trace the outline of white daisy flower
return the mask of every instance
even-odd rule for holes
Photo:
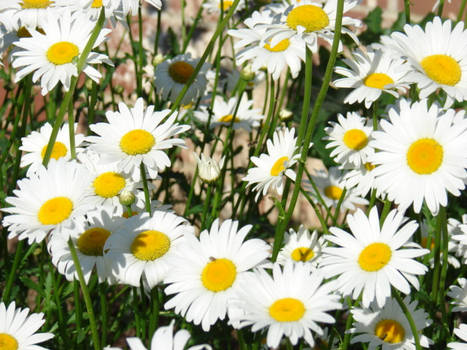
[[[268,154],[262,154],[258,157],[251,157],[251,160],[255,167],[249,169],[247,174],[242,180],[248,182],[248,186],[256,184],[252,190],[257,192],[255,199],[257,201],[260,195],[266,195],[270,187],[275,190],[281,195],[282,194],[285,181],[282,175],[285,175],[295,182],[296,173],[291,169],[300,157],[300,155],[295,153],[297,149],[296,144],[297,138],[294,137],[295,129],[291,129],[283,128],[274,132],[272,142],[269,138],[267,141],[267,148]]]
[[[89,189],[87,183],[90,175],[85,167],[73,161],[68,162],[61,158],[56,161],[52,159],[49,163],[48,168],[41,166],[30,177],[17,181],[18,189],[13,191],[14,196],[6,198],[6,202],[12,206],[0,210],[12,214],[3,217],[3,226],[8,227],[10,239],[17,236],[22,240],[27,238],[29,244],[41,242],[48,233],[62,235],[66,239],[75,232],[81,230],[85,215],[92,206],[89,199]]]
[[[244,312],[238,314],[241,327],[252,325],[252,332],[256,332],[268,326],[267,339],[267,345],[271,348],[277,348],[283,336],[288,337],[293,345],[297,344],[301,337],[313,348],[315,342],[312,331],[318,335],[323,335],[323,330],[317,323],[334,323],[335,319],[327,313],[332,310],[339,309],[343,306],[338,302],[339,296],[332,294],[333,287],[331,283],[323,284],[323,276],[319,270],[315,270],[310,264],[294,264],[288,261],[283,268],[276,263],[273,268],[272,276],[262,269],[258,269],[251,273],[247,273],[240,281],[235,302]]]
[[[187,53],[188,54],[179,55],[171,59],[166,60],[156,66],[154,82],[157,92],[160,93],[163,99],[168,99],[173,102],[175,101],[177,97],[191,77],[198,63],[199,59],[195,59],[191,57],[191,54]],[[191,102],[195,102],[198,98],[202,97],[206,89],[207,81],[206,74],[209,67],[209,63],[204,63],[195,79],[187,91],[181,102],[181,103],[185,105]]]
[[[357,196],[364,197],[374,188],[375,178],[373,170],[375,166],[369,162],[360,165],[360,167],[355,169],[345,169],[347,170],[344,174],[343,179],[345,188],[348,190],[352,190]],[[380,196],[378,190],[375,195]]]
[[[447,344],[449,348],[449,349],[458,350],[467,350],[467,324],[460,324],[459,327],[454,329],[454,334],[463,341],[462,343],[458,342],[452,342]]]
[[[104,10],[105,18],[109,20],[113,27],[116,25],[117,21],[125,21],[126,17],[123,13],[121,9],[121,5],[120,1],[110,0],[62,0],[67,6],[72,11],[78,11],[85,12],[90,19],[97,20],[103,7]]]
[[[351,311],[354,319],[353,328],[349,332],[358,334],[351,338],[351,343],[369,343],[369,349],[394,350],[411,350],[415,349],[415,339],[406,316],[396,300],[392,298],[388,298],[383,307],[379,307],[374,303],[364,309],[354,308]],[[417,301],[410,302],[410,298],[408,296],[403,300],[414,321],[422,347],[428,348],[433,342],[422,333],[423,329],[429,326],[431,323],[426,312],[421,309],[416,309],[417,305]]]
[[[445,90],[447,96],[445,107],[450,107],[454,100],[461,102],[467,100],[467,31],[464,27],[464,22],[459,22],[453,29],[451,20],[447,20],[442,24],[440,17],[435,17],[432,22],[427,23],[424,30],[418,25],[413,26],[406,24],[404,28],[404,33],[396,32],[392,34],[390,38],[386,37],[383,41],[384,45],[406,59],[411,66],[411,70],[406,77],[406,81],[416,83],[420,89],[419,96],[423,99],[439,89]]]
[[[214,128],[218,126],[224,126],[228,127],[232,126],[235,130],[242,128],[248,131],[251,131],[251,129],[260,125],[260,121],[265,117],[261,113],[261,109],[253,109],[253,100],[249,100],[244,94],[239,103],[237,97],[230,98],[227,102],[220,96],[217,95],[213,107],[211,118],[208,118],[210,114],[206,106],[202,105],[199,111],[194,111],[194,117],[201,122],[207,124],[210,120],[210,127]],[[234,113],[238,103],[238,109],[234,118]]]
[[[409,241],[419,225],[414,221],[407,222],[402,213],[393,209],[387,216],[381,228],[380,227],[378,209],[372,207],[368,218],[360,208],[355,214],[347,216],[347,223],[352,234],[336,227],[329,228],[332,234],[324,236],[338,247],[327,247],[323,249],[324,256],[321,262],[321,268],[328,278],[337,276],[337,288],[345,295],[351,295],[355,301],[363,291],[362,303],[365,308],[375,299],[381,308],[391,293],[391,285],[405,294],[410,294],[410,282],[418,291],[419,285],[417,275],[425,274],[428,268],[413,259],[426,254],[430,252]]]
[[[285,237],[285,245],[279,252],[277,259],[277,264],[285,265],[287,261],[291,261],[295,263],[300,262],[305,262],[313,264],[316,267],[319,263],[321,256],[322,247],[326,244],[324,237],[318,238],[318,234],[316,230],[310,235],[309,231],[301,224],[297,233],[291,228]]]
[[[455,285],[451,285],[448,292],[446,293],[448,297],[452,298],[451,304],[456,306],[452,307],[452,312],[467,312],[467,279],[463,278],[459,278],[457,279],[459,286]]]
[[[201,159],[195,152],[194,154],[195,158],[197,162],[198,171],[200,179],[205,182],[212,183],[216,181],[219,177],[224,164],[225,157],[221,158],[220,162],[218,162],[212,158],[201,153]]]
[[[354,90],[344,99],[344,103],[352,104],[364,102],[367,109],[381,96],[382,92],[388,93],[398,98],[399,94],[407,92],[408,84],[403,80],[409,69],[403,60],[392,55],[382,50],[376,50],[370,47],[365,52],[359,49],[352,53],[352,59],[344,59],[343,62],[349,67],[336,66],[335,72],[346,77],[334,80],[333,85],[339,88],[353,88]]]
[[[222,6],[222,8],[224,13],[225,13],[230,10],[231,7],[234,1],[230,0],[208,0],[202,4],[203,8],[207,10],[208,13],[220,13],[220,10]],[[237,13],[245,7],[245,0],[240,0],[236,8],[234,13]]]
[[[77,76],[77,60],[84,49],[95,26],[95,22],[90,20],[85,14],[78,12],[72,14],[68,11],[58,14],[53,11],[44,14],[45,21],[41,26],[42,32],[30,29],[31,37],[23,38],[13,44],[19,48],[12,53],[12,66],[17,69],[15,82],[19,81],[29,74],[33,72],[32,82],[41,81],[42,95],[45,95],[55,87],[59,81],[63,84],[65,91],[69,90],[72,76]],[[107,55],[91,52],[87,58],[83,72],[97,83],[101,77],[101,73],[89,64],[112,64]],[[110,29],[103,28],[100,33],[93,47],[101,45]]]
[[[141,5],[141,1],[139,0],[113,0],[119,2],[121,10],[125,18],[128,14],[129,15],[133,16],[138,14],[138,10]],[[162,1],[160,0],[143,0],[152,6],[159,10],[162,8]]]
[[[44,347],[37,345],[54,337],[54,334],[50,333],[36,333],[42,326],[45,322],[44,315],[43,313],[32,313],[29,315],[29,308],[17,308],[14,301],[7,306],[3,302],[0,304],[0,342],[2,349],[27,350],[47,350]]]
[[[140,165],[144,164],[151,178],[155,178],[160,171],[171,165],[170,159],[164,151],[175,146],[186,147],[184,140],[171,137],[188,130],[191,126],[175,124],[176,114],[173,114],[163,121],[170,113],[168,109],[158,112],[154,112],[154,106],[148,106],[145,110],[143,99],[139,97],[133,108],[129,108],[123,103],[119,103],[119,112],[106,112],[107,123],[99,123],[90,125],[90,129],[99,136],[91,136],[86,139],[91,143],[90,148],[101,155],[102,163],[117,163],[117,170],[130,174],[135,181],[140,181]]]
[[[302,41],[295,37],[287,38],[281,41],[272,47],[264,38],[267,31],[267,24],[271,23],[273,19],[271,12],[266,10],[261,12],[255,11],[252,16],[244,21],[247,28],[229,30],[228,34],[241,40],[234,45],[235,50],[239,50],[236,55],[237,64],[241,65],[246,61],[251,61],[252,69],[255,73],[265,66],[274,79],[276,81],[287,66],[290,68],[291,76],[296,79],[301,68],[301,62],[305,60],[305,48]],[[265,24],[263,26],[255,27],[259,23]]]
[[[49,123],[45,123],[38,131],[32,131],[28,136],[21,138],[21,146],[18,148],[22,151],[26,153],[22,154],[20,166],[25,167],[29,166],[27,173],[28,176],[35,172],[42,164],[42,163],[52,131],[52,127]],[[51,156],[50,158],[56,160],[63,157],[66,161],[71,159],[69,128],[68,123],[64,123],[64,125],[59,129],[56,140],[53,146]],[[75,134],[75,143],[76,151],[78,154],[84,149],[80,147],[84,140],[84,134]],[[77,127],[77,122],[74,126],[75,132]]]
[[[162,282],[171,268],[170,259],[177,251],[181,242],[188,236],[194,236],[194,228],[183,218],[172,213],[163,211],[155,211],[151,217],[146,213],[129,218],[115,231],[108,238],[104,246],[104,258],[110,261],[112,272],[124,283],[137,287],[141,285],[141,278],[144,278],[150,289]]]
[[[368,145],[371,138],[371,134],[373,129],[362,116],[355,112],[347,112],[346,118],[342,114],[338,114],[338,122],[330,122],[331,127],[326,127],[325,132],[329,135],[323,139],[331,141],[326,146],[326,148],[335,148],[330,155],[335,161],[343,166],[349,165],[349,163],[354,166],[358,167],[367,162],[367,158],[374,153],[374,149]]]
[[[65,8],[67,0],[10,0],[8,1],[3,1],[0,5],[0,13],[4,14],[11,19],[11,22],[18,23],[18,27],[24,27],[28,30],[37,28],[38,27],[42,28],[47,21],[46,19],[48,14],[53,11],[61,14]]]
[[[457,247],[456,255],[463,258],[465,264],[467,261],[467,214],[462,215],[462,223],[453,218],[448,218],[448,231],[449,235],[453,240],[458,242]]]
[[[397,106],[389,110],[389,121],[383,119],[380,123],[381,131],[375,131],[369,145],[379,150],[368,160],[377,167],[372,171],[376,174],[375,185],[382,193],[386,193],[389,199],[399,205],[400,210],[404,211],[412,205],[415,212],[419,213],[424,201],[430,210],[435,216],[441,206],[447,206],[447,191],[458,197],[465,186],[463,179],[467,178],[467,153],[462,150],[467,149],[467,121],[464,110],[456,113],[453,109],[442,111],[435,102],[429,109],[425,100],[411,104],[406,100],[400,100]]]
[[[185,242],[181,246],[172,262],[172,268],[165,281],[168,285],[164,292],[169,295],[175,294],[170,300],[165,303],[165,309],[175,308],[175,313],[182,315],[188,322],[192,322],[197,325],[201,324],[206,333],[216,321],[224,319],[229,308],[228,303],[232,298],[238,285],[239,281],[246,271],[256,266],[269,256],[270,247],[263,241],[259,239],[244,240],[252,226],[248,225],[238,230],[238,221],[226,220],[220,226],[217,218],[209,230],[205,230],[200,234],[199,239],[193,235],[186,237]]]

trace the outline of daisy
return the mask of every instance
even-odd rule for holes
[[[355,301],[363,291],[362,303],[366,308],[375,299],[381,308],[391,294],[391,285],[405,294],[410,294],[410,282],[418,291],[419,283],[416,275],[425,274],[428,268],[413,259],[426,254],[430,252],[409,241],[418,226],[414,220],[407,223],[402,213],[393,209],[387,216],[381,228],[380,227],[378,209],[372,207],[368,218],[360,208],[355,214],[347,216],[347,222],[352,234],[336,227],[330,228],[331,234],[324,237],[337,246],[323,248],[324,255],[320,267],[328,278],[337,276],[337,288],[345,295],[351,295]]]
[[[180,243],[188,236],[194,236],[194,229],[186,220],[172,213],[164,211],[156,211],[150,216],[146,213],[127,218],[122,225],[109,236],[104,246],[104,258],[108,260],[113,273],[124,283],[137,287],[141,285],[141,278],[145,279],[149,287],[152,288],[162,282],[171,268],[170,259],[179,248]]]
[[[201,324],[204,331],[208,332],[212,325],[218,320],[223,320],[228,312],[228,302],[232,299],[239,281],[246,271],[256,266],[268,257],[270,248],[265,242],[259,239],[252,239],[245,241],[246,236],[252,227],[250,224],[238,230],[238,221],[226,220],[220,225],[216,218],[209,231],[205,230],[200,234],[199,239],[193,235],[187,236],[172,262],[172,268],[165,281],[168,285],[164,292],[169,295],[176,294],[165,303],[165,309],[175,308],[175,313],[179,314],[185,318],[187,322],[192,322],[197,325]]]
[[[272,142],[269,138],[267,141],[267,146],[268,154],[262,154],[258,157],[251,157],[251,162],[256,166],[248,170],[247,176],[242,179],[248,182],[248,186],[255,184],[253,190],[257,192],[255,198],[256,202],[261,194],[266,195],[270,187],[275,190],[281,195],[283,191],[284,181],[283,175],[285,175],[294,181],[296,176],[295,172],[291,169],[301,155],[295,153],[297,149],[296,144],[297,139],[294,137],[295,129],[290,129],[285,128],[275,131]]]
[[[42,28],[46,22],[46,16],[52,11],[60,13],[65,9],[66,4],[66,0],[10,0],[8,1],[3,1],[0,5],[0,13],[4,14],[11,19],[11,22],[18,23],[18,27],[24,27],[28,30],[37,28],[38,27]]]
[[[298,233],[291,229],[289,234],[286,233],[285,241],[285,245],[279,252],[277,259],[277,264],[285,265],[287,261],[298,262],[303,262],[312,263],[314,267],[319,263],[322,248],[325,244],[325,239],[322,237],[318,238],[318,234],[316,230],[310,235],[309,231],[302,224],[299,228]]]
[[[415,339],[406,316],[396,300],[392,298],[388,298],[384,304],[384,307],[379,307],[373,303],[370,306],[363,309],[355,308],[351,311],[354,319],[353,328],[349,332],[358,334],[352,337],[351,343],[369,343],[369,349],[381,348],[381,350],[411,350],[415,349]],[[431,323],[426,312],[421,309],[416,309],[417,305],[417,301],[410,302],[410,298],[408,296],[403,300],[414,321],[422,347],[428,348],[433,342],[422,333],[423,329],[429,326]]]
[[[443,112],[435,102],[429,109],[425,100],[411,104],[406,100],[400,100],[399,104],[389,110],[389,121],[383,119],[380,123],[381,131],[375,131],[369,145],[379,150],[368,160],[373,164],[378,166],[374,169],[375,177],[375,186],[382,192],[387,194],[389,200],[399,205],[400,210],[404,211],[412,204],[415,212],[419,213],[424,201],[430,210],[435,216],[441,206],[447,206],[447,191],[458,197],[465,186],[463,179],[467,178],[467,153],[463,152],[467,147],[467,120],[465,116],[465,111],[456,112],[451,109]]]
[[[371,138],[371,134],[373,129],[362,116],[355,112],[348,112],[345,118],[342,114],[338,114],[338,122],[330,122],[331,127],[326,127],[325,132],[329,135],[323,139],[331,141],[326,146],[326,148],[335,148],[330,155],[335,161],[343,166],[350,164],[356,167],[359,167],[366,162],[368,157],[374,153],[374,149],[368,145]]]
[[[140,1],[141,0],[118,0],[119,3],[124,16],[125,17],[128,15],[137,15],[139,7],[141,6]],[[162,4],[161,0],[146,0],[144,1],[148,3],[152,6],[159,10],[162,8]]]
[[[447,344],[449,348],[449,349],[458,350],[467,350],[467,324],[460,324],[459,327],[454,329],[454,334],[463,341],[462,343],[458,342],[452,342]]]
[[[54,337],[54,334],[50,333],[36,333],[42,326],[45,322],[44,315],[43,313],[33,313],[28,316],[29,312],[29,308],[17,309],[14,301],[7,306],[4,303],[0,303],[0,344],[2,349],[29,350],[47,350],[44,347],[37,345]]]
[[[394,56],[382,50],[378,50],[370,47],[365,51],[358,49],[352,53],[352,59],[344,59],[343,62],[349,67],[336,66],[335,72],[346,77],[334,80],[333,85],[339,88],[353,88],[354,90],[344,99],[344,103],[352,104],[364,102],[367,109],[381,96],[382,92],[388,93],[398,98],[400,93],[405,93],[408,87],[404,80],[405,75],[407,74],[408,68],[402,59]]]
[[[288,337],[293,345],[297,344],[300,338],[304,338],[307,343],[313,348],[315,342],[312,331],[319,336],[323,334],[323,330],[317,323],[334,323],[335,319],[327,313],[332,310],[339,309],[343,306],[338,302],[339,296],[332,294],[332,283],[323,284],[323,276],[319,270],[314,270],[310,264],[294,264],[288,261],[283,268],[276,263],[273,268],[272,276],[262,269],[258,269],[251,273],[246,274],[240,281],[235,303],[245,311],[239,314],[240,327],[252,326],[252,333],[267,327],[267,345],[271,348],[277,348],[283,336]]]
[[[467,311],[467,279],[463,278],[458,278],[459,286],[455,285],[450,285],[447,295],[454,300],[450,303],[456,306],[452,307],[452,312],[463,312]]]
[[[74,232],[81,229],[84,219],[84,214],[93,207],[89,200],[88,184],[89,174],[86,168],[74,161],[68,162],[61,158],[56,161],[52,159],[49,163],[48,168],[41,166],[30,177],[17,181],[18,189],[13,191],[14,196],[8,197],[4,200],[12,206],[0,209],[11,214],[3,217],[3,226],[8,227],[10,239],[17,236],[22,240],[27,238],[29,244],[41,242],[48,233],[62,235],[66,240]]]
[[[86,13],[89,18],[93,20],[97,20],[101,12],[102,8],[104,9],[105,18],[109,20],[113,27],[116,25],[117,21],[125,21],[125,17],[122,11],[120,1],[110,0],[62,0],[67,6],[72,11],[81,11]]]
[[[164,151],[174,146],[185,147],[185,142],[181,139],[171,137],[188,130],[191,126],[175,123],[176,115],[172,114],[163,122],[170,113],[168,109],[158,112],[154,112],[154,106],[148,106],[145,110],[143,99],[139,97],[132,109],[123,103],[119,103],[119,112],[106,112],[107,123],[99,123],[90,125],[90,129],[99,136],[91,136],[86,140],[91,143],[90,148],[101,155],[101,161],[106,164],[111,163],[117,163],[117,170],[130,174],[135,181],[140,181],[140,164],[144,165],[149,174],[150,178],[155,178],[160,171],[171,165],[170,159]]]
[[[22,151],[26,153],[22,154],[20,166],[25,167],[29,166],[27,173],[29,175],[35,172],[42,164],[43,160],[52,131],[52,127],[49,123],[45,123],[38,131],[32,131],[28,136],[21,138],[21,146],[18,148]],[[59,129],[56,140],[53,146],[51,156],[50,158],[56,160],[63,157],[66,161],[71,159],[70,144],[69,127],[68,123],[64,123],[64,125]],[[84,141],[84,134],[75,134],[75,141],[76,153],[80,153],[84,148],[79,147]],[[74,126],[75,132],[77,127],[77,122]]]
[[[209,0],[205,2],[203,2],[203,8],[207,10],[208,13],[220,13],[220,11],[222,7],[224,13],[225,13],[230,10],[231,6],[235,2],[231,0]],[[234,13],[236,13],[243,9],[245,6],[245,2],[244,0],[240,0],[236,8]]]
[[[15,82],[19,81],[33,71],[32,82],[41,81],[42,96],[45,95],[55,87],[59,81],[63,84],[65,91],[69,90],[71,78],[78,75],[77,66],[77,61],[85,46],[95,26],[95,22],[90,20],[85,14],[78,12],[72,14],[68,11],[58,14],[54,11],[44,14],[45,22],[41,25],[42,31],[30,30],[31,37],[22,38],[13,44],[19,48],[12,53],[12,66],[17,69]],[[89,64],[100,64],[105,63],[113,65],[106,55],[94,52],[90,52],[82,71],[97,83],[101,77],[101,73]],[[110,30],[103,28],[100,33],[95,43],[94,48],[101,44]]]
[[[188,54],[179,55],[171,59],[166,60],[156,66],[155,73],[155,80],[154,82],[157,92],[160,93],[163,99],[168,99],[173,102],[174,102],[191,77],[194,72],[199,60],[191,57],[191,54],[187,53]],[[193,82],[187,90],[185,95],[181,101],[181,103],[185,105],[191,102],[196,102],[197,99],[203,96],[207,84],[206,73],[209,67],[209,63],[204,63]]]
[[[253,104],[253,100],[249,100],[244,94],[239,103],[237,97],[230,98],[226,103],[221,96],[216,96],[211,117],[206,105],[201,106],[199,111],[194,111],[194,117],[201,122],[206,123],[210,122],[209,126],[212,128],[219,126],[224,126],[228,127],[232,126],[234,130],[242,128],[250,132],[253,127],[258,127],[261,121],[264,117],[261,113],[261,109],[252,109]],[[235,112],[237,106],[238,103],[238,109],[236,115]]]
[[[345,188],[347,188],[347,191],[352,190],[356,196],[365,197],[370,190],[374,189],[375,176],[373,171],[375,167],[371,162],[366,162],[359,167],[354,169],[349,169],[345,168],[346,172],[344,174],[343,179]],[[377,190],[376,195],[380,197],[380,193]]]
[[[462,215],[462,223],[457,220],[453,218],[448,218],[448,231],[449,235],[453,240],[458,242],[457,247],[456,255],[464,258],[464,263],[467,262],[467,214]]]
[[[435,17],[432,22],[427,23],[424,30],[418,25],[413,26],[406,24],[404,28],[404,33],[395,32],[382,43],[399,55],[407,59],[411,69],[406,78],[410,82],[416,83],[420,89],[419,96],[423,99],[439,89],[445,90],[447,96],[445,107],[450,107],[454,100],[461,102],[467,99],[467,31],[464,27],[464,23],[460,22],[453,28],[450,19],[442,23],[440,17]]]

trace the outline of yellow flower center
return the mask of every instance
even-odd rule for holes
[[[194,71],[194,67],[190,64],[186,62],[182,61],[179,61],[172,63],[169,67],[168,71],[171,78],[176,82],[182,84],[186,84],[190,78]]]
[[[110,198],[118,195],[121,190],[125,187],[125,178],[119,174],[114,172],[106,172],[96,177],[93,183],[94,190],[96,195],[106,198]]]
[[[370,73],[364,80],[364,85],[368,86],[368,87],[380,89],[384,89],[385,86],[390,84],[394,84],[394,80],[389,76],[387,74],[381,73]]]
[[[79,48],[74,44],[70,42],[66,41],[62,41],[51,45],[47,51],[46,55],[48,60],[52,63],[56,65],[61,65],[71,63],[73,59],[79,55]]]
[[[272,52],[280,52],[284,51],[289,47],[290,43],[289,39],[285,39],[281,41],[273,47],[270,46],[267,42],[264,46],[265,49]]]
[[[334,200],[338,200],[341,198],[343,191],[340,187],[332,185],[325,187],[324,192],[325,195],[329,198]]]
[[[285,170],[286,162],[290,159],[286,156],[283,156],[276,160],[276,161],[271,168],[270,173],[271,176],[278,176],[281,172]]]
[[[458,62],[453,58],[449,56],[441,54],[424,57],[420,63],[428,77],[437,83],[445,85],[454,86],[460,81],[462,73],[461,68]]]
[[[237,274],[236,267],[232,261],[228,259],[224,258],[215,259],[207,264],[204,268],[201,275],[201,280],[204,287],[209,290],[213,292],[218,292],[226,290],[231,287],[235,280]]]
[[[123,152],[129,155],[145,154],[149,152],[155,144],[155,139],[153,135],[147,131],[142,129],[137,129],[130,131],[123,136],[120,141],[120,147]]]
[[[131,252],[137,259],[147,261],[152,261],[157,259],[165,255],[169,249],[171,244],[169,237],[165,234],[161,232],[153,230],[148,230],[142,232],[135,237],[132,243],[130,248]]]
[[[291,10],[288,15],[286,21],[287,24],[291,29],[296,30],[299,25],[305,28],[305,32],[309,33],[311,32],[318,31],[324,28],[329,25],[329,20],[328,16],[325,11],[321,8],[317,6],[313,5],[301,5],[303,6],[298,6]]]
[[[294,322],[300,320],[303,316],[305,312],[305,308],[303,303],[299,300],[294,298],[283,298],[275,301],[269,308],[269,315],[274,319],[279,322]]]
[[[35,9],[46,8],[50,6],[50,5],[54,3],[54,1],[46,0],[23,0],[21,4],[20,2],[22,8],[25,9]]]
[[[390,261],[392,254],[391,248],[387,244],[378,242],[370,244],[363,249],[359,256],[358,261],[359,264],[362,269],[369,272],[374,272],[379,270],[383,268]]]
[[[233,2],[233,1],[228,0],[224,0],[222,4],[223,6],[223,10],[226,11],[232,6]],[[221,3],[219,1],[219,8],[221,7]]]
[[[416,173],[421,175],[430,174],[434,172],[441,166],[443,159],[443,148],[438,142],[433,139],[429,138],[422,138],[412,143],[409,148],[406,155],[407,161],[408,166]]]
[[[393,344],[402,342],[405,338],[405,331],[402,325],[398,322],[394,320],[382,320],[377,323],[374,331],[376,336],[385,342]]]
[[[18,343],[16,339],[12,336],[8,334],[4,333],[0,333],[0,350],[17,350],[18,348]]]
[[[54,143],[51,154],[50,158],[56,160],[60,158],[65,156],[67,153],[67,149],[66,145],[61,142],[58,141]],[[46,144],[42,149],[41,153],[41,157],[44,158],[46,152],[47,146]]]
[[[219,122],[223,122],[228,123],[232,122],[233,116],[232,114],[228,114],[228,115],[223,116],[219,118]],[[234,122],[238,122],[241,120],[237,117],[235,117],[234,120]]]
[[[103,228],[98,227],[94,227],[87,230],[80,235],[77,241],[77,246],[80,252],[85,255],[92,256],[103,256],[103,248],[105,243],[111,232]]]
[[[300,261],[305,262],[310,260],[314,257],[314,253],[312,249],[307,247],[301,247],[294,249],[291,254],[291,258],[296,261]]]
[[[368,142],[368,138],[364,131],[363,131],[359,129],[351,129],[347,131],[346,131],[344,135],[343,140],[344,144],[349,148],[357,151],[362,149],[366,146]]]
[[[368,171],[373,171],[371,170],[375,169],[376,166],[373,164],[369,162],[366,162],[364,165],[365,169]]]
[[[91,6],[93,8],[101,8],[103,4],[102,1],[103,0],[94,0]]]
[[[70,215],[73,209],[73,202],[69,198],[65,197],[56,197],[46,201],[40,208],[38,214],[38,220],[44,225],[54,225],[58,224],[67,219]]]

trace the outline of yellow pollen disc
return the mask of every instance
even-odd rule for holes
[[[264,46],[265,49],[272,52],[280,52],[284,51],[289,47],[290,43],[291,42],[287,39],[285,39],[281,41],[273,47],[270,46],[267,42]]]
[[[277,160],[276,161],[271,168],[270,173],[271,176],[278,176],[281,172],[285,170],[285,163],[290,159],[286,156],[283,156]]]
[[[359,256],[358,261],[359,264],[362,269],[369,272],[374,272],[379,270],[383,268],[390,261],[392,254],[391,248],[387,244],[378,242],[370,244],[363,249]]]
[[[183,61],[178,61],[173,63],[169,66],[169,67],[168,71],[171,78],[176,82],[182,84],[186,84],[190,78],[194,71],[194,67],[188,63]]]
[[[394,80],[386,74],[382,73],[370,73],[364,80],[364,85],[368,86],[368,87],[380,89],[384,89],[385,86],[390,84],[394,84]]]
[[[351,129],[347,131],[346,131],[344,135],[343,140],[344,144],[349,148],[357,151],[362,149],[366,146],[368,142],[368,138],[364,131],[363,131],[359,129]]]
[[[18,348],[18,343],[16,339],[12,336],[8,334],[4,333],[0,333],[0,350],[17,350]]]
[[[51,154],[50,158],[56,160],[60,158],[65,156],[67,153],[67,147],[61,142],[58,141],[54,143]],[[47,146],[46,144],[42,149],[41,154],[41,158],[44,158],[46,152]]]
[[[324,192],[325,195],[329,198],[335,200],[339,200],[342,195],[343,191],[340,187],[332,185],[325,187]]]
[[[364,166],[367,171],[371,171],[375,169],[376,166],[373,164],[369,162],[366,162],[364,165]]]
[[[125,178],[119,174],[114,172],[106,172],[96,177],[93,183],[94,190],[97,195],[106,198],[110,198],[118,195],[120,191],[124,188],[125,184]]]
[[[324,10],[317,6],[313,5],[301,5],[303,6],[298,6],[291,10],[288,15],[286,21],[287,24],[291,29],[296,30],[299,25],[305,28],[305,32],[311,32],[318,31],[328,26],[329,22],[328,16]]]
[[[74,44],[70,42],[66,41],[62,41],[51,45],[47,51],[46,55],[48,60],[52,63],[56,65],[61,65],[71,63],[73,59],[79,55],[79,48]]]
[[[38,220],[44,225],[54,225],[58,224],[67,219],[70,215],[73,209],[73,202],[69,198],[65,197],[56,197],[46,201],[40,208],[38,214]]]
[[[231,287],[234,282],[236,278],[236,267],[232,261],[228,259],[224,258],[215,259],[207,264],[204,268],[201,275],[201,280],[204,287],[209,290],[213,292],[218,292],[226,290]]]
[[[221,122],[229,123],[232,122],[233,116],[232,114],[230,114],[220,117],[218,121]],[[235,117],[234,120],[234,122],[238,122],[241,120],[237,117]]]
[[[441,166],[443,159],[443,148],[438,142],[433,139],[429,138],[422,138],[412,143],[409,148],[406,155],[407,161],[408,166],[416,173],[421,175],[430,174],[434,172]]]
[[[101,8],[103,4],[102,5],[102,0],[94,0],[91,6],[93,8]]]
[[[105,243],[111,232],[103,228],[98,227],[94,227],[87,230],[79,236],[77,242],[77,246],[80,252],[86,255],[91,256],[103,256],[103,248]]]
[[[462,73],[461,68],[459,64],[455,59],[451,57],[446,55],[439,54],[425,57],[420,63],[428,77],[437,83],[445,85],[454,86],[460,81]]]
[[[428,242],[428,237],[422,237],[421,240],[420,244],[423,248],[427,248]],[[432,239],[430,243],[430,245],[429,249],[432,250],[434,249],[435,245],[434,239]]]
[[[279,322],[294,322],[300,320],[303,316],[305,312],[305,308],[303,303],[299,300],[294,298],[283,298],[275,301],[269,308],[269,315],[274,319]]]
[[[23,0],[21,4],[21,7],[24,9],[37,9],[46,8],[50,6],[50,5],[54,3],[54,1],[46,0]]]
[[[296,261],[300,261],[305,262],[310,260],[314,257],[314,253],[313,250],[307,247],[301,247],[294,249],[291,254],[291,258]]]
[[[223,9],[224,11],[228,10],[232,5],[233,3],[233,1],[228,0],[224,0],[223,3]],[[221,7],[221,3],[219,1],[219,8]]]
[[[394,320],[381,320],[376,325],[374,331],[376,336],[385,342],[393,344],[402,342],[405,338],[405,331],[402,325],[398,322]]]
[[[153,135],[147,131],[142,129],[136,129],[127,133],[121,138],[120,143],[120,147],[123,152],[129,155],[145,154],[149,152],[155,144],[155,139]]]
[[[150,261],[155,260],[161,257],[166,254],[170,247],[171,242],[167,235],[161,232],[153,230],[148,230],[142,232],[135,237],[131,245],[131,252],[137,259],[146,261]]]

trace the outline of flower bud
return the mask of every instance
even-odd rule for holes
[[[127,206],[131,206],[134,202],[136,198],[134,194],[131,191],[125,190],[121,192],[119,196],[119,200],[121,204]]]
[[[213,159],[201,153],[201,160],[196,153],[194,155],[197,161],[199,177],[204,181],[210,183],[215,182],[218,178],[220,174],[221,169],[224,163],[224,158],[220,159],[220,164]]]

